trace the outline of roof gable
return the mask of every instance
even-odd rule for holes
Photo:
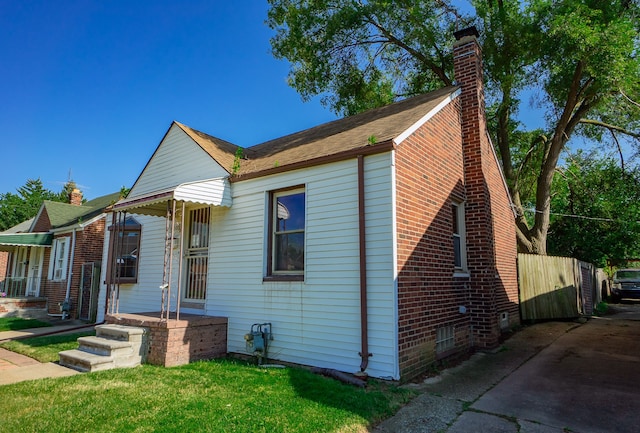
[[[31,232],[44,232],[78,224],[89,221],[104,212],[105,208],[115,203],[120,197],[120,192],[98,197],[79,206],[66,203],[45,200],[42,205],[38,214],[31,227]]]
[[[237,146],[195,130],[174,120],[132,187],[128,197],[135,197],[147,194],[157,190],[172,188],[183,183],[221,177],[228,177],[232,170]]]

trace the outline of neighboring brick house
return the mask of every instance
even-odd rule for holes
[[[449,87],[244,149],[174,121],[127,196],[113,206],[115,221],[135,218],[139,232],[135,269],[124,280],[118,277],[125,262],[116,242],[110,243],[107,283],[109,320],[151,311],[223,317],[228,319],[227,351],[246,354],[245,335],[257,324],[267,325],[272,337],[268,358],[350,372],[361,370],[374,377],[409,380],[427,371],[434,360],[478,348],[497,347],[502,332],[519,323],[514,216],[502,172],[486,131],[481,56],[474,29],[458,32],[454,53],[457,87]]]
[[[46,299],[48,313],[52,315],[62,315],[90,320],[95,320],[97,304],[97,294],[106,220],[105,209],[120,198],[120,193],[111,194],[83,203],[82,194],[76,188],[71,194],[70,203],[47,201],[43,203],[36,217],[20,225],[21,229],[0,233],[0,250],[7,251],[9,255],[5,285],[7,296],[15,298],[42,298]]]

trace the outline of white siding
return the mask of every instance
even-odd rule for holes
[[[212,216],[212,234],[207,314],[229,317],[228,347],[231,352],[245,353],[244,335],[254,323],[272,322],[273,339],[269,353],[272,358],[309,365],[328,367],[350,372],[359,371],[360,327],[357,165],[355,159],[233,184],[233,205],[230,210],[215,207]],[[391,182],[391,154],[365,157],[366,210],[369,319],[369,347],[372,354],[367,372],[372,376],[398,378],[393,249]],[[262,282],[266,267],[266,216],[269,191],[301,184],[306,186],[307,211],[305,273],[305,282]]]
[[[232,208],[212,207],[208,287],[205,314],[224,316],[229,318],[228,347],[230,352],[245,353],[244,333],[249,332],[252,324],[271,322],[273,334],[269,354],[270,358],[308,365],[327,367],[349,372],[358,372],[361,360],[360,323],[357,164],[354,159],[232,184]],[[392,157],[389,153],[365,157],[369,333],[369,349],[372,354],[367,371],[373,377],[398,378],[396,315],[393,245]],[[305,282],[262,282],[265,271],[268,191],[302,184],[306,186],[307,208],[305,274]],[[160,303],[159,285],[162,277],[164,218],[135,216],[142,225],[139,284],[121,288],[120,312],[158,311]]]
[[[229,176],[227,172],[181,129],[175,125],[173,125],[160,144],[129,194],[129,198],[176,186],[182,183]]]

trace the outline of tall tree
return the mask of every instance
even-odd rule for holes
[[[324,103],[337,113],[348,115],[452,83],[451,38],[454,29],[474,23],[479,27],[483,46],[490,131],[499,153],[517,214],[516,220],[518,245],[521,251],[545,254],[550,211],[551,185],[561,152],[572,138],[581,134],[593,140],[602,140],[604,130],[619,142],[621,135],[637,139],[640,115],[639,10],[638,0],[531,0],[527,1],[475,0],[476,16],[466,13],[450,1],[442,0],[328,0],[311,2],[296,0],[269,0],[270,7],[267,24],[277,32],[271,41],[274,56],[291,62],[289,82],[305,100],[320,94]],[[535,106],[527,109],[527,116],[537,116],[542,126],[537,131],[527,130],[518,117],[527,107],[524,101],[531,92],[536,95]],[[536,210],[531,217],[526,210],[532,207]]]
[[[0,194],[0,231],[5,230],[31,218],[35,216],[39,210],[44,200],[64,202],[68,202],[68,196],[65,196],[64,190],[60,193],[56,193],[45,188],[40,179],[28,179],[25,184],[17,189],[17,194],[11,193]]]
[[[549,231],[548,248],[551,254],[575,257],[603,267],[607,264],[607,259],[616,260],[640,257],[640,169],[637,165],[623,170],[613,158],[602,158],[590,153],[580,151],[568,157],[563,167],[557,170],[553,185],[551,222]]]

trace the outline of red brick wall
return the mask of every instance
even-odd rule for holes
[[[46,208],[42,208],[42,211],[38,218],[34,223],[32,231],[35,232],[47,232],[50,230],[51,226],[50,220],[47,213]]]
[[[105,321],[110,324],[144,327],[149,330],[148,352],[146,356],[146,363],[168,367],[182,365],[199,360],[213,359],[225,356],[227,352],[227,335],[228,319],[224,317],[202,316],[197,316],[186,314],[181,315],[179,320],[172,319],[166,320],[159,320],[159,313],[143,313],[138,314],[107,315]]]
[[[474,345],[481,347],[493,347],[498,344],[500,333],[499,314],[507,311],[512,323],[519,321],[516,261],[517,257],[514,219],[509,199],[493,149],[487,135],[482,69],[482,53],[475,37],[464,37],[454,45],[454,66],[457,81],[462,88],[461,99],[464,149],[465,183],[467,196],[466,217],[468,265],[471,276],[470,287],[470,313],[474,328]]]
[[[0,251],[0,282],[4,281],[7,275],[8,261],[9,254],[8,252]]]
[[[97,262],[101,265],[104,238],[105,222],[104,218],[80,230],[76,231],[75,250],[72,271],[71,283],[69,296],[71,300],[71,318],[77,318],[78,305],[80,292],[80,283],[82,271],[82,264],[90,262]],[[59,303],[63,302],[65,298],[67,287],[67,281],[51,281],[47,279],[44,284],[44,295],[48,300],[48,309],[50,314],[60,314]],[[43,278],[47,278],[51,249],[47,249],[45,253],[43,271]],[[70,240],[69,254],[71,255],[71,245],[73,236],[70,232],[54,237],[59,238],[69,236]]]
[[[401,378],[406,379],[423,373],[436,358],[435,344],[437,327],[445,325],[455,325],[457,337],[457,348],[462,349],[470,347],[469,331],[469,316],[459,312],[459,307],[468,305],[469,297],[466,278],[454,278],[454,256],[452,234],[453,218],[451,210],[452,203],[464,201],[465,197],[462,148],[459,115],[460,108],[459,99],[455,99],[423,126],[397,147],[396,159],[398,278],[399,349]]]
[[[447,353],[464,350],[473,346],[483,348],[497,346],[500,335],[499,314],[507,311],[512,325],[519,321],[516,261],[516,247],[514,219],[500,169],[486,132],[480,49],[474,37],[459,42],[454,49],[456,77],[462,88],[462,94],[397,147],[396,158],[398,281],[399,352],[401,379],[407,380],[425,372],[431,363],[436,360],[436,331],[438,327],[453,326],[455,334],[455,347]],[[453,227],[452,204],[464,202],[468,276],[454,276]]]

